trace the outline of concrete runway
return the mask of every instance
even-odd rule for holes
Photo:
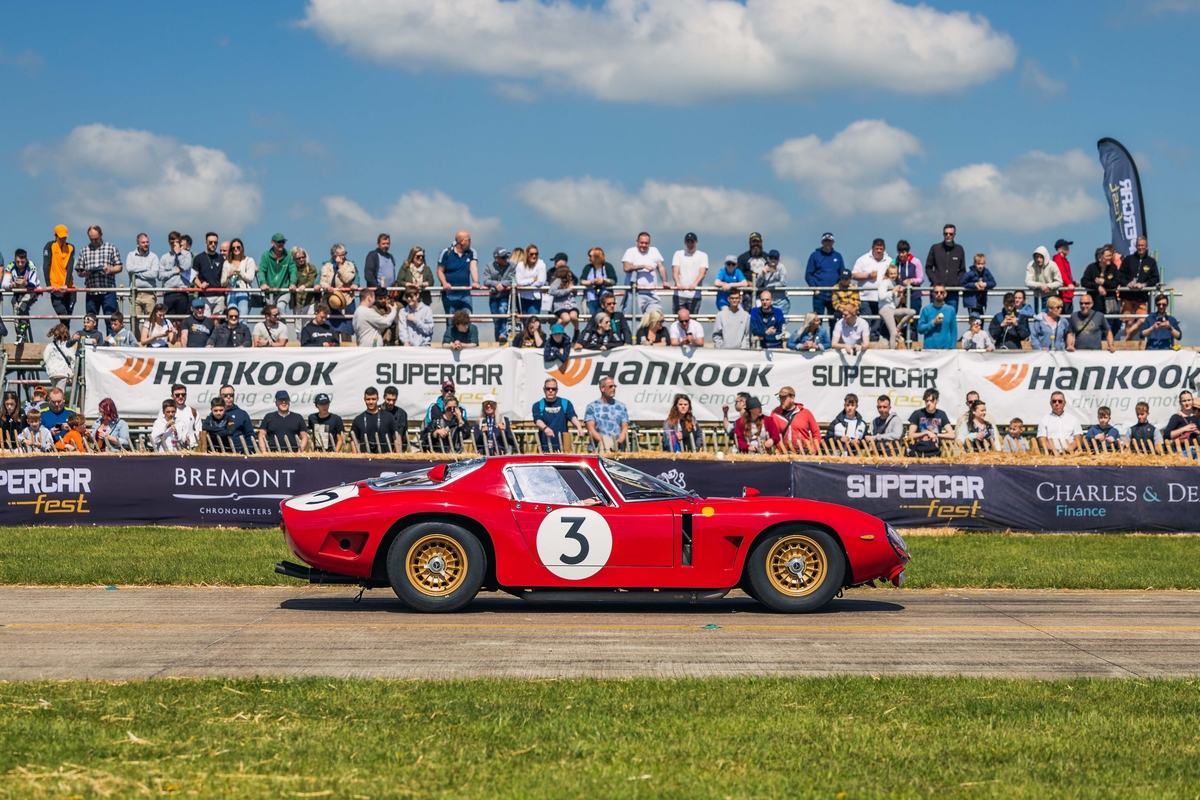
[[[440,616],[409,613],[387,589],[370,591],[359,605],[351,601],[357,589],[306,587],[222,589],[216,588],[0,588],[0,679],[82,678],[119,679],[189,676],[309,676],[407,678],[496,677],[682,677],[857,674],[1002,676],[1035,678],[1192,676],[1200,674],[1200,591],[1106,592],[864,589],[852,591],[821,613],[804,616],[776,616],[741,594],[701,605],[617,606],[588,603],[537,605],[503,595],[482,595],[463,613]]]

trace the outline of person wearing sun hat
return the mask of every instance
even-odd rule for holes
[[[480,418],[474,427],[474,438],[476,449],[483,455],[511,454],[519,451],[509,418],[497,414],[498,402],[495,395],[488,395],[482,401]]]

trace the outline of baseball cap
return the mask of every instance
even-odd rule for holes
[[[826,232],[822,234],[821,240],[822,242],[827,241],[835,241],[834,235],[830,232]]]
[[[694,232],[689,232],[685,234],[684,241],[691,241],[695,242],[699,240],[697,236]]]
[[[762,235],[757,232],[752,232],[749,237],[749,241],[752,243],[756,241],[761,243],[763,239]]]
[[[69,234],[68,233],[68,229],[66,225],[60,224],[54,228],[54,233],[57,238],[67,238]]]
[[[506,258],[510,256],[510,252],[506,249],[502,247],[496,247],[493,253],[493,257],[496,259],[502,258]]]
[[[733,255],[727,255],[724,260],[724,264],[737,264],[737,256]]]
[[[560,324],[554,324],[551,328],[551,334],[564,334],[565,332],[564,326]]]
[[[558,252],[554,257],[555,262],[561,261],[565,262],[569,261],[569,256],[564,252]]]
[[[768,252],[768,258],[780,259],[780,255],[779,251],[773,249]]]
[[[496,396],[492,395],[488,395],[483,398],[481,404],[485,406],[489,404],[498,405]]]
[[[205,306],[205,299],[198,297],[193,299],[191,303],[191,307],[196,308],[201,308]]]
[[[755,397],[751,397],[745,401],[745,408],[748,410],[753,408],[757,408],[761,409],[762,407],[761,401]]]
[[[848,278],[852,277],[852,270],[848,268],[844,268],[839,271],[839,278]]]
[[[329,404],[331,400],[330,396],[326,393],[320,393],[315,396],[314,401],[315,405]]]
[[[271,241],[274,242],[284,243],[287,241],[285,237],[282,233],[276,233],[271,237]]]
[[[1073,245],[1073,242],[1061,238],[1056,241],[1054,246],[1056,250],[1064,246],[1069,246]]]
[[[275,400],[278,401],[284,400],[290,402],[290,397],[289,393],[285,390],[278,390],[275,395]]]
[[[776,396],[795,396],[795,390],[790,386],[783,386],[779,391]]]
[[[442,383],[441,388],[444,391],[448,389],[452,391],[455,389],[455,384],[451,381],[447,380]]]

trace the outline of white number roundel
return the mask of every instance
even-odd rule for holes
[[[542,564],[558,577],[570,580],[580,580],[593,576],[606,565],[612,551],[612,536],[610,527],[602,515],[595,510],[579,507],[563,507],[548,513],[539,525],[537,536],[537,548]]]
[[[336,487],[298,496],[285,501],[284,505],[292,509],[300,511],[314,511],[323,509],[342,501],[358,495],[358,487],[354,484]]]

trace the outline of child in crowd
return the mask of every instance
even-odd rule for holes
[[[860,300],[858,286],[852,284],[852,270],[846,268],[839,271],[839,281],[831,296],[834,313],[834,319],[840,319],[845,305],[853,304],[857,309],[860,305]]]
[[[1136,452],[1160,452],[1163,441],[1162,431],[1148,421],[1149,407],[1146,402],[1138,402],[1135,409],[1138,422],[1130,427],[1126,441],[1130,448]]]
[[[24,405],[22,409],[23,414],[26,415],[33,410],[41,411],[48,407],[47,396],[48,398],[48,391],[46,387],[42,385],[34,386],[32,394],[32,400]]]
[[[87,443],[91,438],[90,434],[87,430],[84,415],[77,413],[72,413],[67,420],[68,430],[54,446],[58,451],[77,452],[86,452],[91,449]]]
[[[50,431],[41,425],[41,412],[35,408],[27,412],[26,418],[27,426],[18,437],[18,444],[26,452],[50,452],[54,447]]]
[[[1117,449],[1121,437],[1119,430],[1110,424],[1111,416],[1111,409],[1105,405],[1097,409],[1097,424],[1090,427],[1086,433],[1086,438],[1094,448],[1105,450]]]
[[[1030,441],[1023,436],[1024,426],[1023,421],[1019,418],[1014,418],[1010,421],[1005,435],[1002,441],[1002,450],[1005,452],[1016,453],[1026,452],[1030,450]]]

